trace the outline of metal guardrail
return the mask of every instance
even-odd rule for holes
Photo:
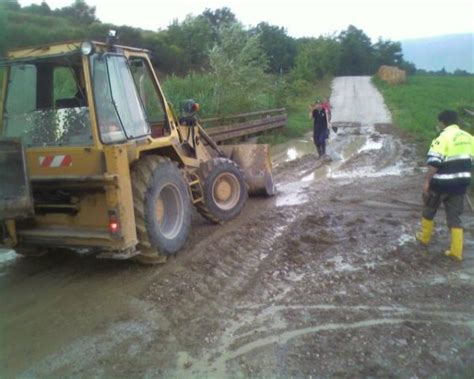
[[[465,108],[464,111],[471,116],[474,116],[474,111],[470,110]]]
[[[214,141],[218,142],[236,138],[258,134],[265,131],[277,129],[286,126],[287,122],[287,114],[285,108],[267,110],[217,118],[200,119],[200,123],[206,128],[206,132],[211,136]]]

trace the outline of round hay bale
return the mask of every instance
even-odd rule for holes
[[[393,66],[381,65],[378,71],[378,75],[380,79],[390,84],[398,84],[405,83],[406,81],[406,71]]]

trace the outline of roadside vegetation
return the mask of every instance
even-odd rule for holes
[[[285,106],[288,112],[288,127],[281,129],[277,132],[272,132],[259,137],[259,142],[273,144],[281,143],[289,139],[300,137],[312,130],[312,122],[309,118],[309,105],[314,104],[317,99],[325,99],[330,97],[332,77],[327,77],[324,79],[320,80],[313,85],[308,85],[308,83],[303,81],[294,82],[285,89],[286,97],[285,102]]]
[[[153,63],[158,72],[166,95],[178,112],[183,100],[192,98],[201,104],[201,118],[228,115],[284,107],[288,110],[289,120],[287,128],[276,136],[264,137],[270,142],[277,142],[286,138],[299,136],[309,129],[308,107],[316,98],[329,96],[331,78],[336,75],[372,75],[381,64],[396,65],[412,73],[416,68],[403,60],[400,43],[381,39],[374,43],[361,29],[351,26],[337,34],[310,38],[291,38],[284,28],[263,22],[251,27],[243,26],[229,8],[207,9],[200,15],[188,17],[181,22],[175,21],[165,29],[152,31],[103,23],[96,16],[94,7],[90,6],[83,0],[71,1],[71,5],[53,9],[46,2],[21,7],[17,0],[0,3],[0,56],[4,56],[6,51],[11,48],[59,41],[88,39],[104,41],[109,29],[116,29],[119,37],[119,43],[148,49],[151,53]]]
[[[394,119],[395,124],[412,135],[416,140],[426,147],[429,143],[438,133],[436,127],[438,123],[437,116],[442,110],[449,109],[456,110],[461,118],[461,127],[474,135],[474,118],[464,110],[474,110],[474,76],[465,76],[461,77],[441,75],[414,75],[409,77],[407,83],[399,85],[389,85],[374,76],[374,82],[381,91]]]

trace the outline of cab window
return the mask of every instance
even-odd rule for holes
[[[3,135],[7,137],[21,137],[25,145],[30,147],[49,146],[80,146],[92,144],[91,124],[88,108],[84,91],[81,86],[82,67],[80,57],[65,60],[59,58],[50,60],[16,64],[11,65],[8,70],[9,79],[7,87],[4,112]]]
[[[155,86],[155,82],[149,67],[145,59],[136,57],[134,57],[129,60],[133,77],[146,112],[148,119],[151,123],[161,123],[163,126],[166,120],[164,115],[166,115],[162,101]]]
[[[111,54],[99,55],[97,54],[92,57],[94,92],[95,103],[97,111],[100,131],[103,143],[116,142],[122,140],[124,135],[128,139],[133,139],[149,134],[150,128],[131,73],[126,58],[120,55]]]

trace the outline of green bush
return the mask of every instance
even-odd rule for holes
[[[325,98],[330,96],[330,86],[332,78],[326,78],[314,84],[301,80],[289,81],[286,77],[266,75],[262,78],[262,82],[249,88],[230,88],[225,95],[226,101],[219,103],[216,98],[216,87],[218,83],[213,74],[203,74],[193,73],[185,77],[171,76],[162,79],[162,86],[166,96],[179,114],[183,100],[193,99],[199,103],[201,107],[200,117],[205,118],[219,116],[226,116],[255,111],[285,107],[288,113],[288,125],[279,133],[270,133],[259,139],[266,143],[278,143],[291,138],[297,138],[311,130],[311,121],[308,116],[308,106],[314,102],[316,98]]]
[[[177,113],[180,113],[180,107],[183,101],[189,99],[193,99],[199,103],[201,108],[200,117],[208,117],[214,115],[215,110],[213,104],[213,84],[211,76],[207,74],[192,73],[184,77],[179,77],[174,75],[166,77],[161,83],[167,100],[172,103]]]
[[[312,130],[312,121],[309,116],[309,106],[314,103],[317,98],[329,98],[331,89],[332,77],[327,77],[311,85],[308,81],[296,80],[287,84],[284,92],[286,100],[286,105],[288,116],[287,126],[278,133],[273,133],[259,137],[259,142],[274,144],[283,142],[289,139],[301,137]]]
[[[213,74],[197,73],[193,73],[183,77],[179,77],[174,75],[166,77],[162,82],[162,86],[166,97],[173,105],[176,111],[179,113],[182,102],[188,99],[193,99],[199,103],[201,108],[200,115],[203,118],[218,116],[223,116],[249,112],[277,107],[279,98],[278,89],[274,89],[278,84],[272,85],[274,79],[269,76],[266,78],[270,83],[262,82],[261,86],[257,89],[253,88],[248,88],[240,84],[232,88],[231,86],[222,88]]]

